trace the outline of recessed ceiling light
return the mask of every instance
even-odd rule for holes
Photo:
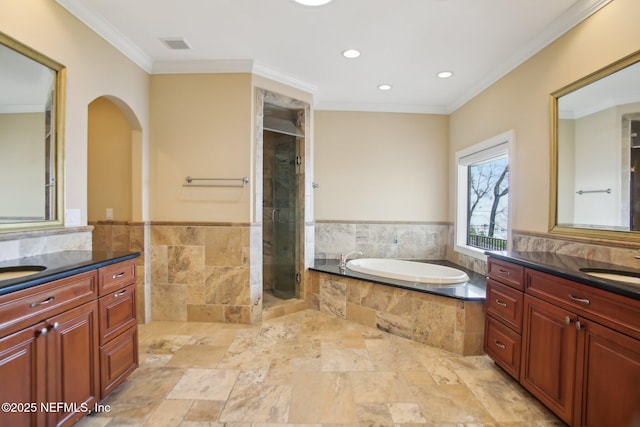
[[[361,55],[360,51],[359,51],[355,49],[348,49],[344,51],[343,50],[342,55],[346,58],[353,59],[358,57]]]
[[[390,90],[392,87],[392,85],[388,84],[380,84],[378,87],[379,90],[386,91]]]
[[[454,73],[451,71],[442,71],[437,74],[437,76],[440,78],[445,79],[450,77],[453,76]]]
[[[333,0],[293,0],[296,2],[303,5],[308,6],[320,6],[328,3],[332,1]]]

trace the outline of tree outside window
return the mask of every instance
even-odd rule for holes
[[[481,259],[486,259],[485,250],[508,250],[509,228],[509,199],[510,151],[514,144],[515,134],[512,130],[501,134],[461,150],[455,153],[457,172],[456,220],[455,225],[455,251]]]
[[[502,250],[506,249],[507,229],[507,216],[509,184],[508,175],[508,160],[505,156],[468,165],[468,195],[467,236],[467,245],[483,249],[495,249]]]

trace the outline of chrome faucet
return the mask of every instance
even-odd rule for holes
[[[353,251],[343,255],[341,252],[340,257],[339,267],[342,271],[346,268],[346,264],[349,259],[350,255],[356,254],[357,256],[361,256],[364,254],[360,251]]]

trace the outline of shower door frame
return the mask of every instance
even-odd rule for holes
[[[250,277],[252,312],[252,323],[259,322],[262,318],[263,276],[262,266],[263,256],[263,190],[263,125],[264,103],[272,104],[286,108],[299,110],[302,115],[304,141],[299,143],[299,147],[301,160],[298,183],[299,201],[298,221],[299,237],[298,241],[300,250],[296,262],[300,278],[298,286],[298,299],[308,301],[308,276],[305,269],[313,264],[313,252],[315,240],[313,220],[312,197],[312,184],[311,134],[310,130],[311,118],[311,107],[309,103],[261,88],[255,87],[255,109],[254,164],[252,229],[250,240]]]

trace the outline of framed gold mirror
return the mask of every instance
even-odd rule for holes
[[[63,156],[65,67],[5,34],[0,33],[0,232],[57,227],[64,225],[63,210]]]
[[[551,94],[550,98],[551,124],[551,150],[550,233],[614,240],[640,241],[640,50]]]

